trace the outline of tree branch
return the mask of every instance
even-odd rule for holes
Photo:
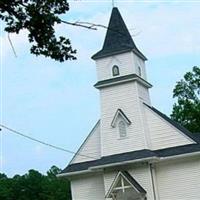
[[[91,24],[90,26],[82,24],[79,22],[70,22],[62,20],[61,21],[61,22],[69,25],[82,27],[85,28],[93,30],[97,30],[98,29],[93,26]]]

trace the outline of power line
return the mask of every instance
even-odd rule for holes
[[[35,138],[29,136],[13,129],[6,126],[2,124],[0,124],[0,126],[1,127],[7,130],[11,132],[12,133],[14,133],[25,138],[41,144],[55,149],[58,150],[59,150],[72,154],[77,155],[88,158],[97,159],[99,158],[95,158],[87,155],[80,154],[76,152],[66,149],[64,149],[64,148],[53,145],[46,142],[44,142]],[[1,128],[0,128],[0,132],[1,130]]]

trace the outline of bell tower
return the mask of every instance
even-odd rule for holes
[[[145,62],[147,59],[139,50],[136,46],[122,18],[118,8],[114,7],[112,11],[106,35],[102,49],[92,56],[96,63],[97,77],[97,82],[94,86],[100,91],[101,113],[101,145],[102,147],[101,152],[102,156],[106,156],[121,153],[144,149],[148,149],[148,141],[145,126],[145,121],[143,115],[143,103],[150,105],[149,88],[153,86],[147,81]]]

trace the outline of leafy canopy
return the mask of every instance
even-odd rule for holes
[[[30,50],[32,54],[39,55],[43,55],[51,58],[57,61],[62,62],[66,60],[73,60],[77,58],[73,55],[77,52],[73,50],[71,45],[70,40],[62,36],[56,37],[54,26],[61,23],[62,21],[58,16],[65,13],[69,10],[69,5],[66,0],[0,0],[0,19],[6,23],[5,31],[9,33],[14,33],[18,34],[22,29],[28,30],[28,39],[32,46]]]
[[[173,91],[173,97],[177,98],[177,103],[174,104],[173,109],[171,116],[171,117],[192,132],[200,132],[200,68],[196,66],[194,66],[191,72],[187,72],[184,76],[184,78],[178,82],[177,83]]]
[[[0,174],[0,199],[5,200],[71,200],[71,196],[70,187],[69,181],[65,179],[58,179],[55,175],[61,171],[57,167],[53,166],[47,173],[47,175],[43,175],[37,171],[35,170],[30,170],[27,174],[20,176],[21,175],[16,175],[12,178],[8,178],[5,174]]]

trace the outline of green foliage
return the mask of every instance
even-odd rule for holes
[[[77,51],[72,49],[71,45],[70,40],[62,36],[56,38],[54,26],[61,23],[62,21],[58,16],[65,13],[69,10],[69,5],[66,0],[0,0],[0,19],[6,23],[5,31],[9,33],[14,33],[18,34],[22,29],[28,30],[28,38],[29,42],[33,44],[30,50],[32,54],[39,55],[43,55],[51,58],[57,61],[62,62],[69,59],[76,59],[74,55]]]
[[[0,199],[5,200],[71,200],[70,184],[68,180],[64,179],[58,179],[55,175],[61,171],[57,167],[53,166],[47,173],[47,175],[43,175],[37,171],[33,170],[28,170],[30,171],[26,174],[21,176],[20,175],[16,175],[12,178],[8,178],[5,174],[0,174]]]
[[[184,75],[184,79],[180,80],[176,85],[173,91],[173,97],[177,97],[177,103],[174,104],[172,113],[171,115],[172,119],[173,119],[181,124],[189,130],[194,133],[196,132],[200,132],[200,68],[196,66],[192,68],[192,72],[188,72]]]

